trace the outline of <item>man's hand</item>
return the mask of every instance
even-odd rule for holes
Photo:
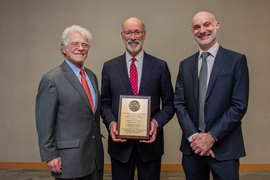
[[[151,143],[155,141],[157,132],[157,126],[155,121],[153,120],[151,120],[150,127],[151,125],[149,133],[150,137],[150,139],[148,140],[140,140],[140,142],[145,143]]]
[[[116,137],[118,134],[117,127],[117,123],[116,122],[112,122],[111,125],[110,129],[110,133],[111,137],[114,142],[125,142],[126,140],[125,139],[121,139]]]
[[[209,156],[209,154],[212,158],[216,157],[211,149],[213,145],[215,142],[215,138],[209,133],[200,133],[193,136],[193,137],[190,143],[191,143],[190,145],[194,152],[197,154],[201,156]]]
[[[60,173],[62,172],[61,167],[62,163],[61,162],[61,157],[59,157],[57,158],[46,162],[47,166],[49,169],[51,171],[55,173]]]

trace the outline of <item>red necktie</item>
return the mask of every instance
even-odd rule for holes
[[[134,62],[135,62],[136,58],[132,58],[132,62],[130,66],[130,82],[132,89],[134,95],[138,95],[138,76],[137,69]]]
[[[80,69],[81,78],[81,82],[84,89],[88,97],[92,110],[93,114],[94,112],[94,106],[93,101],[90,90],[89,89],[85,76],[84,71],[83,69]]]

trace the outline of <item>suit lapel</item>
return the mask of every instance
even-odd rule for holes
[[[145,89],[148,83],[148,81],[151,75],[153,66],[153,61],[151,61],[151,57],[146,53],[144,53],[143,64],[142,70],[141,81],[139,92],[139,95],[143,95],[145,91]]]
[[[95,112],[98,106],[98,92],[99,94],[98,90],[97,83],[95,83],[95,78],[94,80],[93,74],[89,69],[85,68],[85,70],[91,82],[96,93],[96,97],[95,108],[94,110]],[[88,98],[87,99],[89,102]]]
[[[126,88],[128,93],[129,94],[133,95],[133,93],[130,83],[128,74],[127,70],[127,66],[126,62],[125,53],[124,55],[120,56],[118,62],[117,67],[124,85],[125,85]]]
[[[86,94],[80,82],[72,70],[66,62],[65,61],[61,64],[61,68],[64,73],[64,75],[70,83],[74,88],[83,98],[85,102],[91,111],[93,111],[90,109],[92,109],[90,105],[90,103]]]
[[[223,47],[222,49],[221,45],[217,53],[214,63],[210,78],[207,91],[206,98],[207,99],[211,92],[214,86],[216,80],[225,62],[227,58],[227,52]]]
[[[191,58],[190,68],[192,79],[192,83],[194,86],[195,99],[198,100],[198,60],[199,52],[198,52],[191,57],[192,59]]]

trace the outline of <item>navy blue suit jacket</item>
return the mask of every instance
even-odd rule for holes
[[[151,96],[152,101],[151,112],[151,117],[157,121],[159,126],[159,130],[157,133],[156,140],[152,143],[148,144],[144,143],[139,143],[139,141],[129,140],[123,143],[113,142],[109,133],[108,146],[108,151],[111,157],[124,163],[128,161],[135,143],[137,143],[138,151],[142,160],[147,162],[161,158],[164,152],[163,128],[166,123],[168,123],[174,114],[173,101],[173,91],[170,73],[166,62],[144,53],[141,81],[140,87],[138,95],[147,96]],[[129,80],[127,69],[125,54],[104,63],[102,74],[101,101],[102,104],[101,113],[104,123],[109,131],[110,122],[116,121],[117,123],[118,109],[119,95],[133,95],[132,89]],[[162,102],[162,110],[160,107],[160,102]]]
[[[249,79],[247,63],[245,55],[240,54],[223,48],[220,46],[216,56],[209,82],[206,96],[205,107],[205,114],[206,132],[209,132],[217,138],[218,142],[216,142],[212,148],[217,160],[225,160],[236,159],[245,156],[245,152],[241,126],[241,121],[247,109],[249,90]],[[193,153],[193,151],[188,141],[188,137],[195,133],[199,133],[199,125],[198,118],[199,114],[198,109],[198,57],[199,53],[197,53],[180,62],[179,72],[176,83],[174,103],[179,123],[183,132],[182,140],[180,149],[184,154],[189,155]]]

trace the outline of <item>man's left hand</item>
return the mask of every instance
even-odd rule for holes
[[[149,133],[150,137],[150,139],[148,140],[140,140],[141,143],[151,143],[155,141],[157,132],[157,126],[155,121],[153,120],[151,120],[150,125],[151,126],[150,129]]]

